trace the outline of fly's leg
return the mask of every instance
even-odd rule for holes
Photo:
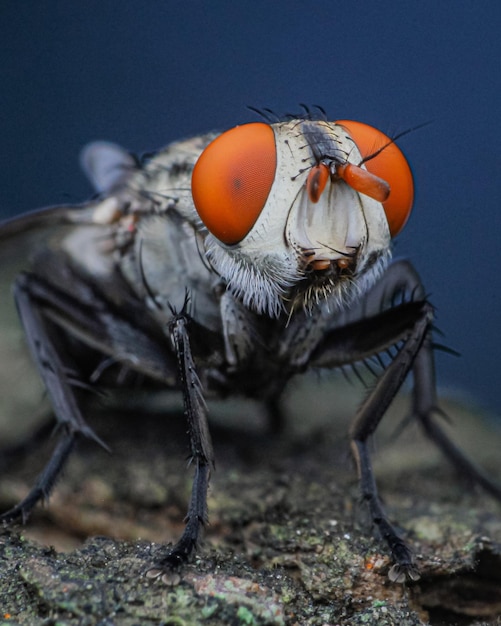
[[[395,564],[388,575],[395,582],[403,582],[407,576],[412,579],[420,578],[413,561],[412,552],[398,534],[387,518],[380,502],[368,451],[368,442],[411,368],[422,346],[433,317],[432,306],[424,302],[421,311],[412,331],[398,353],[378,381],[372,392],[361,406],[350,430],[352,449],[357,465],[363,499],[367,502],[373,522],[390,548]]]
[[[211,469],[214,465],[214,460],[211,440],[207,420],[207,411],[202,392],[202,387],[196,371],[191,351],[187,326],[189,322],[188,316],[183,312],[174,316],[169,325],[169,330],[172,342],[178,361],[178,376],[183,395],[185,414],[188,422],[192,462],[195,468],[191,497],[186,518],[186,526],[180,539],[170,550],[148,573],[148,577],[157,577],[163,572],[184,563],[196,547],[201,529],[207,522],[207,493]]]
[[[30,274],[21,274],[16,282],[14,293],[16,303],[31,354],[47,390],[60,430],[60,438],[49,460],[32,489],[24,500],[0,517],[6,523],[19,519],[24,521],[38,501],[47,498],[79,436],[92,438],[105,447],[84,420],[77,403],[74,387],[68,374],[69,359],[56,336],[60,326],[92,345],[96,344],[118,362],[124,361],[127,365],[168,383],[172,377],[171,358],[149,335],[116,316],[107,306],[78,276],[74,276],[74,288],[81,301],[58,290],[41,279]],[[200,528],[207,520],[206,503],[210,469],[214,462],[206,415],[206,409],[200,382],[196,373],[186,327],[188,320],[186,314],[174,315],[169,329],[177,362],[179,381],[181,385],[189,427],[192,455],[195,466],[195,474],[186,527],[182,537],[160,564],[163,568],[179,564],[186,560],[196,545]]]
[[[403,582],[406,578],[417,579],[419,574],[414,564],[412,552],[387,518],[379,498],[368,449],[370,439],[423,348],[433,319],[433,309],[426,300],[414,300],[383,311],[368,318],[362,317],[328,333],[311,356],[310,366],[337,367],[366,359],[396,345],[401,344],[399,351],[381,375],[376,384],[359,409],[350,430],[351,445],[358,472],[362,497],[368,506],[372,520],[390,549],[395,563],[388,575],[393,582]]]
[[[83,279],[74,273],[65,274],[65,283],[72,290],[63,291],[40,277],[29,273],[19,275],[14,287],[14,296],[30,353],[44,383],[56,418],[59,438],[52,455],[33,488],[25,499],[9,511],[0,516],[0,520],[7,523],[19,519],[25,520],[37,502],[48,497],[78,437],[83,436],[94,440],[106,449],[105,445],[85,422],[78,405],[75,387],[78,381],[71,380],[70,356],[65,349],[65,338],[71,336],[108,357],[112,363],[122,363],[127,367],[171,386],[175,380],[175,362],[170,352],[145,328],[141,329],[136,318],[120,318],[104,299]]]
[[[24,524],[31,512],[38,502],[48,499],[54,485],[75,445],[76,436],[76,432],[66,429],[53,451],[50,459],[27,496],[20,502],[9,510],[0,515],[0,522],[9,524],[19,520]]]
[[[41,500],[47,499],[71,452],[78,436],[85,436],[94,439],[103,445],[89,426],[85,423],[77,404],[74,391],[68,377],[68,369],[63,352],[57,348],[51,336],[51,326],[45,318],[40,304],[32,294],[33,283],[37,280],[29,275],[23,274],[17,279],[14,289],[14,295],[19,314],[25,333],[29,349],[43,381],[52,404],[60,431],[59,439],[48,462],[28,495],[14,507],[0,516],[0,521],[6,524],[20,519],[24,522],[36,504]]]
[[[458,472],[474,483],[478,484],[497,500],[501,502],[501,487],[459,449],[440,426],[437,418],[444,414],[438,407],[436,391],[435,372],[431,338],[428,334],[421,349],[417,355],[412,368],[414,381],[412,399],[413,415],[419,422],[425,433],[441,450]],[[368,295],[367,301],[364,306],[367,313],[374,314],[380,307],[386,293],[390,295],[397,292],[405,292],[415,299],[424,298],[424,290],[418,274],[409,262],[404,260],[399,260],[390,265],[383,279]]]
[[[495,482],[479,467],[469,459],[461,449],[457,447],[440,426],[437,421],[436,414],[441,412],[437,404],[435,378],[432,349],[428,339],[416,358],[413,369],[414,382],[413,395],[413,414],[419,421],[426,434],[442,451],[448,460],[453,464],[457,471],[471,481],[478,484],[497,500],[501,502],[501,486]]]
[[[437,416],[442,413],[437,404],[432,344],[429,329],[432,319],[431,307],[424,298],[424,292],[419,276],[409,262],[401,260],[390,265],[384,276],[359,303],[344,314],[343,324],[328,332],[310,356],[309,365],[315,367],[335,368],[369,358],[403,342],[403,347],[379,380],[374,390],[360,409],[351,431],[353,452],[357,463],[364,497],[368,501],[374,521],[392,549],[397,565],[390,573],[393,580],[404,580],[406,573],[412,576],[416,571],[409,551],[385,518],[378,496],[367,449],[367,440],[374,431],[409,369],[412,368],[414,382],[413,391],[413,414],[429,437],[461,473],[480,485],[495,498],[501,501],[501,487],[493,481],[464,454],[449,438],[437,422]],[[385,308],[395,294],[405,294],[403,304]],[[423,319],[429,319],[426,328],[422,327]],[[417,348],[416,340],[421,342]]]

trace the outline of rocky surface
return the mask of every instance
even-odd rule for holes
[[[185,424],[175,406],[165,413],[166,397],[146,402],[145,396],[127,397],[127,412],[111,404],[93,410],[89,422],[112,449],[111,454],[91,442],[81,442],[47,504],[37,508],[24,527],[5,530],[0,537],[0,624],[93,625],[293,625],[330,626],[373,624],[388,626],[501,624],[501,506],[479,490],[465,484],[412,422],[395,438],[395,430],[408,409],[404,399],[396,402],[374,444],[374,464],[380,491],[390,518],[397,523],[414,548],[422,579],[405,585],[390,583],[387,574],[391,565],[385,545],[374,536],[358,496],[357,483],[346,435],[350,415],[364,390],[308,379],[294,381],[287,401],[288,427],[277,440],[264,435],[261,408],[249,402],[211,406],[216,464],[209,497],[210,522],[197,555],[177,573],[154,580],[145,575],[152,562],[181,532],[190,489],[191,469],[187,466]],[[501,428],[484,417],[450,401],[445,405],[454,438],[492,474],[501,478]],[[51,440],[30,453],[6,462],[0,483],[0,504],[3,511],[21,498],[35,477],[51,444]],[[4,424],[10,437],[16,425]]]

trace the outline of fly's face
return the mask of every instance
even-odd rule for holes
[[[413,192],[412,177],[408,164],[400,151],[390,139],[372,127],[354,122],[333,122],[301,120],[275,124],[255,123],[237,127],[220,135],[203,151],[194,168],[192,182],[194,204],[209,233],[206,239],[207,256],[232,293],[251,309],[274,317],[299,305],[308,310],[324,300],[333,308],[344,306],[374,284],[389,260],[391,238],[405,223],[411,208]]]

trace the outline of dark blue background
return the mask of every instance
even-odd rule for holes
[[[0,217],[41,206],[85,199],[91,191],[78,168],[78,152],[85,143],[98,138],[110,139],[138,152],[152,150],[176,139],[212,129],[224,129],[256,118],[245,106],[268,106],[279,112],[295,111],[300,102],[323,105],[331,119],[350,118],[368,122],[391,134],[430,120],[434,123],[403,138],[400,143],[411,162],[418,190],[413,216],[397,242],[396,254],[409,256],[420,271],[438,312],[438,325],[446,334],[446,342],[464,355],[459,359],[439,354],[439,381],[447,390],[464,392],[500,413],[501,407],[501,382],[499,374],[500,322],[500,209],[501,131],[500,127],[501,3],[497,0],[359,2],[256,0],[249,1],[89,0],[83,2],[2,0],[0,7]]]

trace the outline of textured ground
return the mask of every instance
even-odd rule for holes
[[[336,625],[501,624],[501,507],[480,491],[470,490],[412,424],[395,440],[390,436],[406,412],[406,402],[398,400],[374,446],[375,467],[380,490],[391,519],[397,521],[414,548],[422,577],[418,582],[403,586],[390,583],[386,575],[390,565],[385,546],[373,536],[360,503],[346,438],[347,427],[360,390],[310,380],[305,385],[295,382],[288,403],[289,426],[279,441],[263,437],[259,406],[243,404],[212,408],[214,443],[217,461],[209,498],[210,520],[201,549],[191,563],[167,581],[150,579],[143,574],[164,544],[180,535],[190,489],[191,470],[186,466],[187,443],[182,415],[161,412],[162,398],[144,415],[144,398],[138,398],[126,413],[108,408],[92,417],[91,424],[113,450],[111,455],[90,442],[80,445],[46,507],[38,507],[25,526],[0,534],[0,624],[139,625]],[[453,436],[491,473],[501,478],[501,430],[465,408],[449,403]],[[43,449],[10,465],[0,480],[0,505],[3,510],[22,497],[43,461]],[[15,424],[5,425],[6,433],[12,436]]]

